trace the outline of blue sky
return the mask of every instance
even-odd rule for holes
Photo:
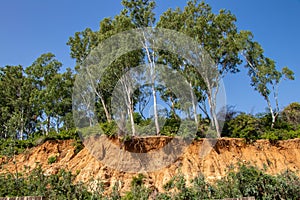
[[[69,55],[70,51],[66,43],[69,37],[74,35],[75,31],[81,31],[88,27],[94,30],[98,30],[100,20],[106,17],[112,17],[117,14],[122,8],[120,1],[116,0],[111,1],[97,0],[80,1],[78,0],[54,0],[50,1],[32,0],[2,0],[0,8],[0,66],[11,65],[21,65],[25,67],[29,66],[35,59],[43,53],[50,52],[54,53],[59,61],[63,63],[65,67],[74,67],[74,62]],[[237,25],[240,30],[250,30],[254,35],[254,39],[260,43],[264,49],[267,56],[275,60],[279,70],[286,65],[295,72],[296,81],[284,81],[280,84],[279,91],[279,99],[280,107],[282,108],[292,102],[300,102],[300,95],[299,91],[300,81],[298,78],[300,74],[300,53],[299,49],[300,45],[300,0],[250,0],[207,0],[206,2],[211,5],[214,12],[222,8],[230,10],[237,18]],[[260,112],[264,111],[267,105],[261,96],[250,87],[249,80],[244,70],[241,73],[228,76],[224,79],[228,105],[236,106],[237,110],[254,113]],[[186,0],[157,0],[157,16],[168,8],[182,7],[186,4]]]

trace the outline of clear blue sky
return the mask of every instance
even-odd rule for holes
[[[74,67],[74,62],[69,55],[70,51],[66,43],[69,37],[74,35],[75,31],[81,31],[88,27],[94,30],[98,30],[100,20],[105,17],[113,16],[119,13],[122,8],[119,0],[108,1],[106,0],[90,0],[86,1],[72,0],[43,0],[1,0],[0,13],[0,66],[11,65],[21,65],[25,67],[29,66],[37,57],[43,53],[50,52],[54,53],[59,61],[63,63],[65,67]],[[237,25],[240,30],[250,30],[254,34],[255,38],[263,47],[267,56],[275,60],[279,69],[284,66],[287,66],[295,72],[296,81],[284,81],[280,84],[279,93],[279,99],[280,107],[282,108],[292,102],[300,102],[300,95],[299,91],[300,81],[298,78],[300,74],[300,53],[299,49],[300,45],[300,0],[210,0],[205,1],[210,4],[215,12],[222,8],[228,9],[238,17]],[[264,111],[266,104],[264,100],[249,85],[249,79],[243,70],[240,74],[230,75],[224,80],[225,84],[228,104],[236,106],[236,110],[255,113]],[[168,8],[182,7],[186,4],[186,0],[157,0],[157,16]]]

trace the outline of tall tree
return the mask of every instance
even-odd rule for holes
[[[204,60],[199,60],[199,63],[210,60],[210,63],[205,63],[201,65],[206,76],[202,77],[194,77],[190,82],[194,84],[195,80],[202,79],[206,86],[204,87],[194,87],[194,89],[206,91],[205,92],[210,108],[210,115],[212,119],[213,125],[220,137],[220,129],[216,111],[216,99],[219,88],[219,81],[228,73],[235,73],[239,71],[238,66],[243,61],[239,58],[240,44],[241,40],[237,40],[234,38],[240,38],[241,32],[239,33],[235,24],[236,20],[235,16],[228,11],[224,10],[220,10],[218,14],[214,14],[208,4],[194,0],[190,0],[182,11],[180,8],[173,10],[170,9],[163,13],[158,23],[158,27],[166,28],[176,30],[185,34],[195,39],[198,43],[202,45],[210,57],[211,58],[201,58]],[[198,100],[206,100],[203,98],[199,97]],[[199,90],[196,94],[203,94]],[[184,70],[187,72],[190,70]],[[216,74],[220,74],[217,77]],[[185,67],[189,66],[183,65]]]
[[[99,42],[98,39],[97,33],[93,31],[89,28],[86,28],[84,31],[75,33],[74,37],[70,37],[67,43],[70,47],[71,53],[70,51],[70,56],[76,60],[76,65],[75,69],[78,71],[80,68],[80,66],[85,59],[93,48],[97,46]],[[105,21],[107,21],[107,19],[102,20]]]
[[[294,73],[287,67],[282,68],[282,72],[276,69],[275,61],[267,57],[263,54],[264,52],[261,46],[257,42],[249,41],[245,48],[242,52],[242,54],[246,62],[245,68],[246,66],[248,69],[248,74],[251,79],[251,86],[262,95],[267,104],[270,113],[272,118],[271,127],[272,129],[279,114],[280,108],[279,110],[278,93],[278,86],[283,77],[284,79],[294,80]],[[272,102],[275,104],[273,107]],[[273,95],[273,100],[271,100]]]
[[[122,3],[125,7],[125,10],[129,10],[129,15],[134,24],[138,28],[140,28],[143,33],[143,38],[142,42],[145,55],[147,62],[145,62],[149,65],[149,69],[151,80],[151,87],[153,100],[154,122],[155,122],[156,134],[159,135],[160,133],[159,119],[158,112],[157,101],[156,76],[156,72],[157,52],[155,52],[154,47],[150,45],[154,44],[152,36],[149,32],[144,31],[143,28],[148,27],[153,27],[155,22],[155,15],[153,11],[155,7],[155,1],[151,0],[137,0],[139,1],[131,0],[123,0]]]
[[[34,128],[36,122],[35,115],[36,115],[34,107],[30,99],[30,95],[33,89],[31,83],[24,74],[22,66],[7,66],[0,69],[0,89],[1,93],[0,97],[1,105],[1,129],[1,136],[5,138],[12,137],[22,139],[27,137],[36,130]]]
[[[88,80],[94,80],[96,81],[91,81],[92,87],[96,95],[96,106],[98,114],[98,118],[102,121],[106,121],[110,122],[114,117],[111,112],[112,107],[108,106],[111,102],[111,97],[114,89],[119,80],[123,80],[122,85],[125,98],[127,114],[123,115],[124,118],[129,117],[131,124],[132,134],[135,135],[134,121],[133,117],[136,101],[132,95],[134,92],[128,81],[125,81],[121,78],[131,69],[142,63],[142,56],[141,51],[134,51],[120,57],[115,60],[103,71],[105,69],[97,69],[100,67],[85,64],[84,60],[93,48],[89,47],[96,47],[99,43],[104,41],[114,35],[133,28],[135,27],[128,15],[126,10],[124,10],[113,18],[105,18],[101,21],[99,30],[92,33],[86,34],[85,32],[81,33],[76,33],[75,36],[70,38],[68,44],[71,48],[71,56],[76,59],[76,62],[79,63],[78,69],[85,67],[84,72],[86,73]],[[92,56],[87,59],[96,65],[97,60],[93,60]],[[97,71],[103,75],[99,78],[99,74],[92,73]],[[77,46],[82,50],[76,51]],[[97,39],[93,40],[89,39],[92,37]],[[100,115],[106,115],[105,119]],[[82,45],[86,43],[91,43],[88,45]],[[120,127],[120,129],[124,129],[124,127]]]
[[[51,53],[42,54],[42,55],[34,61],[32,65],[25,70],[28,77],[31,81],[35,88],[32,92],[31,98],[40,111],[39,116],[38,116],[47,135],[50,132],[51,128],[58,130],[60,117],[65,115],[65,110],[61,110],[63,106],[70,107],[70,100],[67,100],[69,102],[64,102],[66,99],[66,95],[70,99],[70,92],[72,84],[65,81],[73,81],[71,80],[65,80],[66,76],[71,79],[70,72],[66,72],[70,74],[63,75],[59,73],[62,63],[55,59],[55,55]],[[69,92],[65,91],[69,89]],[[68,86],[63,84],[68,84]]]

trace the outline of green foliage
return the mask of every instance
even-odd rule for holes
[[[256,199],[300,199],[300,178],[290,171],[286,171],[275,176],[269,175],[253,166],[241,164],[236,169],[230,168],[226,176],[219,180],[214,184],[210,184],[205,180],[204,176],[200,174],[192,180],[186,180],[182,174],[177,174],[168,182],[163,187],[165,191],[159,193],[153,189],[147,188],[144,184],[144,175],[140,174],[132,179],[130,191],[128,190],[122,197],[118,189],[118,184],[114,185],[112,193],[104,195],[105,186],[101,180],[91,180],[84,184],[80,182],[75,182],[76,175],[64,170],[60,170],[57,174],[53,174],[46,176],[40,166],[31,170],[26,166],[23,173],[16,174],[12,173],[0,174],[0,196],[4,197],[23,196],[42,196],[48,199],[106,199],[119,200],[117,199],[132,200],[149,199],[151,197],[155,199],[166,200],[176,199],[180,200],[189,199],[193,200],[204,199],[212,199],[233,198],[248,197],[252,196]]]
[[[221,136],[244,138],[249,142],[259,139],[269,139],[272,143],[276,143],[276,141],[281,140],[285,140],[289,139],[300,138],[300,131],[299,127],[297,123],[291,123],[296,121],[297,110],[296,108],[292,111],[294,107],[297,107],[297,103],[292,103],[284,109],[278,117],[272,128],[271,127],[272,122],[272,118],[271,114],[267,113],[260,113],[254,116],[249,114],[241,113],[231,118],[228,118],[225,122],[223,131]],[[290,117],[291,121],[287,120],[288,116],[288,113],[292,113]]]
[[[142,186],[143,184],[143,179],[146,177],[142,174],[138,174],[138,176],[137,177],[133,177],[131,184],[132,187]]]
[[[116,125],[115,121],[111,121],[113,122],[106,122],[100,123],[100,127],[104,133],[106,135],[110,137],[115,136],[117,133],[117,123]]]
[[[73,129],[69,130],[63,130],[57,133],[58,132],[50,132],[45,138],[45,140],[64,140],[73,139],[75,140],[80,139],[77,131],[75,130],[77,129]]]
[[[254,116],[242,113],[229,121],[227,124],[227,131],[226,129],[228,136],[230,133],[230,137],[244,138],[248,141],[254,140],[258,139],[260,132],[259,134],[260,129],[259,124],[259,120],[256,118]]]
[[[281,113],[281,116],[284,121],[289,124],[293,126],[293,128],[299,128],[300,120],[300,103],[296,102],[294,102],[285,107]]]
[[[176,176],[175,176],[168,182],[164,185],[164,189],[168,192],[164,194],[160,194],[159,199],[207,199],[211,198],[214,191],[214,190],[213,186],[206,182],[204,176],[201,174],[194,179],[190,180],[191,186],[189,187],[186,185],[187,181],[184,177],[184,176],[180,174]]]
[[[50,156],[48,159],[48,164],[51,164],[56,162],[57,160],[57,156]]]
[[[219,196],[217,198],[223,198],[244,197],[253,196],[257,199],[296,199],[300,197],[300,191],[299,193],[300,183],[300,179],[291,172],[287,171],[283,173],[276,176],[272,176],[267,174],[253,166],[240,165],[237,172],[231,171],[226,177],[217,182]]]
[[[48,199],[90,199],[94,196],[92,193],[88,192],[87,187],[80,183],[74,183],[75,176],[69,172],[62,170],[57,174],[48,176],[44,175],[44,173],[41,167],[37,167],[29,173],[21,174],[16,175],[11,173],[3,174],[0,175],[0,196],[3,197],[29,196],[42,196]]]
[[[138,125],[142,123],[143,121],[143,119],[140,113],[136,112],[133,113],[134,123],[136,123]]]
[[[180,121],[178,117],[177,119],[173,117],[174,118],[167,118],[165,123],[163,127],[160,132],[161,135],[172,136],[176,135],[178,131],[180,125]]]
[[[75,140],[72,144],[74,147],[74,151],[75,155],[79,153],[84,147],[84,146],[81,140]]]
[[[26,139],[41,131],[42,133],[47,135],[50,131],[54,130],[59,131],[60,127],[66,129],[74,126],[70,117],[72,107],[71,96],[74,78],[74,75],[68,67],[64,73],[58,72],[63,64],[56,60],[54,55],[50,53],[43,54],[34,61],[32,65],[25,68],[21,66],[6,66],[0,68],[0,113],[0,137],[3,138]]]
[[[30,140],[22,140],[4,139],[0,139],[0,155],[8,156],[12,156],[12,155],[21,153],[25,151],[25,150],[30,148],[34,146],[35,146],[34,141],[29,139]]]
[[[145,178],[143,174],[138,174],[138,176],[137,177],[133,177],[131,184],[131,190],[126,193],[124,197],[122,197],[122,199],[127,200],[145,200],[149,199],[149,197],[151,190],[145,187],[143,183],[143,179]]]
[[[265,139],[269,139],[270,141],[275,142],[279,140],[285,140],[289,139],[300,138],[300,129],[296,130],[289,130],[279,129],[276,129],[272,130],[266,131],[262,134],[261,138]]]
[[[276,176],[269,175],[255,167],[242,164],[237,169],[236,173],[233,167],[229,171],[227,176],[219,180],[213,185],[207,183],[201,174],[197,177],[189,182],[192,184],[188,187],[186,184],[187,182],[183,175],[178,175],[172,178],[164,187],[167,193],[159,194],[157,199],[219,199],[228,198],[255,197],[255,199],[298,199],[300,196],[300,178],[290,171],[285,172]]]

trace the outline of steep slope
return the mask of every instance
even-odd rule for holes
[[[267,167],[267,173],[274,174],[279,173],[287,169],[296,172],[300,177],[300,139],[296,139],[283,141],[273,144],[266,140],[259,140],[252,144],[246,144],[242,139],[222,138],[217,140],[217,142],[213,149],[202,159],[199,154],[203,144],[203,140],[194,141],[176,161],[170,165],[162,169],[152,172],[144,173],[146,180],[146,185],[161,190],[162,186],[172,177],[180,172],[185,175],[186,179],[190,180],[202,172],[208,180],[213,181],[225,175],[229,166],[234,165],[240,162],[248,163],[248,162],[261,168]],[[72,139],[65,141],[48,141],[41,145],[31,149],[22,154],[15,157],[16,164],[19,172],[23,170],[25,166],[30,166],[31,169],[40,164],[47,174],[56,173],[62,168],[70,170],[74,173],[78,173],[77,181],[87,181],[92,178],[102,180],[109,191],[117,181],[122,191],[126,191],[130,188],[130,184],[132,177],[138,175],[135,173],[127,173],[112,169],[106,166],[91,155],[86,147],[77,154],[74,153],[74,148]],[[15,164],[2,158],[0,174],[9,171],[15,171]],[[48,164],[48,158],[52,156],[57,157],[56,163]]]

